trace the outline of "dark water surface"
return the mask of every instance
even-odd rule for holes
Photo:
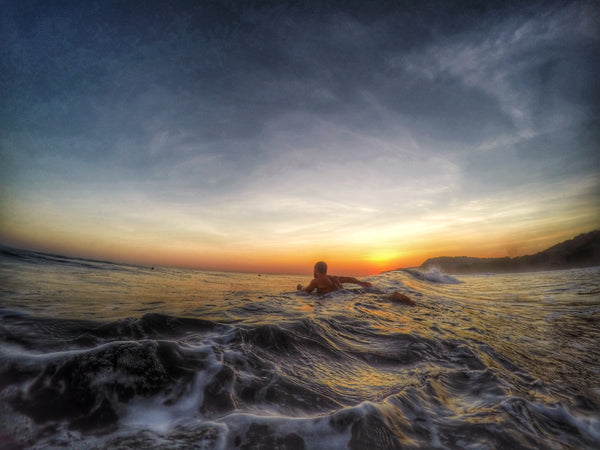
[[[221,273],[157,268],[153,269],[3,249],[0,263],[0,445],[4,448],[137,448],[266,449],[523,448],[600,448],[600,268],[535,273],[454,277],[434,272],[398,271],[370,277],[374,289],[352,289],[319,296],[295,292],[296,283],[307,283],[308,277]],[[418,303],[414,307],[388,302],[385,294],[396,290],[407,294]]]

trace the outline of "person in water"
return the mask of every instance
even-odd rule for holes
[[[316,288],[318,293],[328,293],[339,289],[343,289],[343,283],[357,284],[364,287],[372,287],[372,283],[361,281],[353,277],[332,276],[327,274],[327,263],[320,261],[314,265],[314,278],[308,286],[304,287],[298,283],[297,289],[306,292],[311,292]],[[414,302],[407,296],[398,292],[394,292],[387,297],[393,301],[414,305]]]
[[[314,278],[308,286],[304,288],[300,285],[296,286],[298,290],[302,290],[306,292],[311,292],[316,288],[318,293],[328,293],[339,289],[343,289],[343,283],[348,283],[357,284],[366,287],[371,287],[372,283],[361,281],[353,277],[346,277],[327,275],[327,264],[322,261],[315,263],[314,270]]]

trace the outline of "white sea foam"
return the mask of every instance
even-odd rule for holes
[[[215,276],[204,272],[165,270],[116,271],[97,265],[82,267],[70,282],[74,289],[57,291],[53,262],[41,276],[38,266],[19,259],[17,288],[0,298],[7,308],[0,310],[0,391],[5,413],[0,419],[16,422],[26,417],[31,433],[9,435],[9,446],[41,448],[67,443],[79,448],[190,447],[228,449],[244,445],[267,448],[292,442],[310,449],[360,447],[368,448],[413,447],[518,447],[522,441],[537,447],[597,448],[600,441],[600,391],[597,380],[600,304],[600,269],[514,274],[452,276],[435,271],[402,270],[368,277],[374,288],[356,288],[323,295],[301,295],[291,290],[305,278],[218,274],[220,291],[215,290]],[[381,299],[390,291],[400,291],[414,299],[418,307],[408,308]],[[113,284],[110,293],[95,290],[90,280],[98,278]],[[115,305],[116,291],[120,300],[118,314],[107,316],[105,305]],[[151,314],[139,309],[140,304],[155,307]]]
[[[401,271],[409,274],[413,277],[419,280],[431,282],[441,284],[459,284],[463,282],[456,278],[451,275],[441,272],[439,269],[434,267],[429,269],[425,272],[418,269],[404,269]]]
[[[202,346],[198,345],[193,348],[205,357],[206,368],[196,373],[190,390],[175,401],[165,395],[157,395],[150,398],[136,397],[122,406],[120,424],[125,427],[150,429],[158,433],[166,433],[182,420],[188,418],[199,417],[199,409],[203,402],[205,388],[222,366],[216,357],[211,345],[207,344]]]
[[[459,284],[463,282],[454,277],[448,274],[443,273],[437,268],[432,268],[425,272],[424,271],[424,275],[427,280],[433,282],[445,284]]]

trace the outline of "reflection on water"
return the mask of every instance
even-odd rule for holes
[[[600,269],[540,273],[452,277],[437,273],[431,275],[400,271],[370,277],[375,289],[352,289],[319,296],[296,292],[295,285],[308,282],[308,277],[215,273],[157,268],[153,269],[92,262],[46,260],[26,254],[1,260],[0,361],[0,436],[16,446],[127,448],[131,447],[280,448],[598,448],[600,443]],[[388,302],[385,294],[397,290],[415,299],[415,307]]]

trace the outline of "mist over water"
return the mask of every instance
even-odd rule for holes
[[[375,288],[355,288],[319,296],[296,292],[294,287],[310,277],[223,273],[131,266],[4,249],[0,263],[0,441],[14,447],[45,448],[284,448],[288,449],[499,448],[597,448],[600,444],[600,268],[515,274],[454,276],[437,272],[395,271],[369,277]],[[399,290],[417,302],[415,307],[389,302],[385,294]]]

